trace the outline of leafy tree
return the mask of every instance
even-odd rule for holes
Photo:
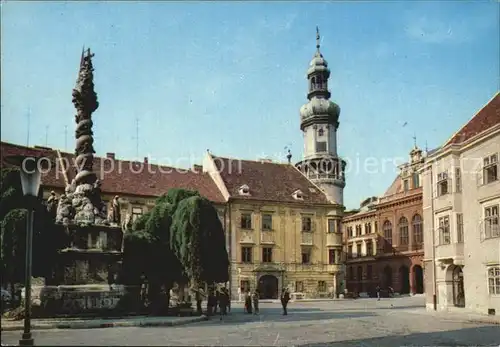
[[[140,284],[143,273],[148,278],[149,286],[149,296],[153,302],[158,301],[161,286],[164,286],[169,300],[168,294],[175,281],[179,284],[186,284],[189,278],[194,285],[199,285],[204,282],[224,282],[228,280],[228,271],[229,263],[223,230],[215,208],[209,201],[201,197],[198,192],[181,189],[172,189],[156,200],[154,208],[136,220],[131,229],[125,236],[122,283],[131,284]]]
[[[202,197],[195,195],[184,199],[180,202],[173,216],[173,222],[171,228],[171,246],[174,253],[181,263],[186,273],[191,280],[194,286],[198,286],[202,283],[227,282],[228,278],[229,259],[225,244],[225,238],[223,228],[218,216],[217,211],[210,201]]]

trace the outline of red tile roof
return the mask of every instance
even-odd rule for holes
[[[102,182],[102,191],[108,194],[129,195],[149,197],[154,197],[162,195],[172,188],[181,188],[199,191],[201,195],[214,202],[221,203],[225,202],[224,198],[214,182],[208,174],[197,171],[188,170],[140,162],[117,160],[95,156],[93,170]],[[42,156],[50,158],[52,162],[57,163],[50,172],[42,176],[42,184],[48,187],[64,188],[65,184],[63,172],[60,162],[56,160],[58,156],[56,150],[51,149],[33,148],[0,142],[2,166],[9,166],[4,160],[4,156],[15,155],[25,155]],[[74,154],[60,152],[68,164],[73,164]],[[70,183],[74,174],[74,170],[69,169],[68,176]]]
[[[295,191],[300,190],[303,194],[303,203],[329,204],[329,202],[323,192],[306,178],[303,174],[292,165],[263,161],[256,161],[242,160],[218,157],[211,155],[224,183],[228,190],[231,197],[249,200],[275,201],[278,202],[299,202],[292,196]],[[239,195],[239,188],[246,184],[249,188],[250,196]]]
[[[453,144],[459,144],[464,142],[500,123],[500,93],[497,93],[482,109],[477,112],[471,120],[467,123],[447,141],[444,147]]]

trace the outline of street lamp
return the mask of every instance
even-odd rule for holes
[[[20,168],[20,175],[23,194],[26,198],[27,202],[27,220],[26,243],[25,280],[25,302],[24,329],[21,340],[19,342],[19,346],[34,346],[34,340],[31,333],[31,287],[32,265],[32,250],[33,228],[34,208],[40,187],[42,170],[49,168],[51,163],[48,159],[43,157],[23,156],[9,156],[5,158],[6,162]]]

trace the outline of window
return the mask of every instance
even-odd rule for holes
[[[485,239],[491,238],[500,237],[499,214],[499,208],[498,204],[493,206],[489,206],[484,209],[484,213],[485,217],[484,221]]]
[[[483,159],[483,183],[488,184],[497,180],[498,178],[498,159],[497,154],[493,154]]]
[[[328,219],[328,233],[333,233],[337,232],[336,227],[336,220],[334,219]]]
[[[312,221],[311,217],[302,217],[302,232],[312,232]]]
[[[464,242],[464,238],[463,219],[463,214],[461,213],[457,213],[456,217],[457,227],[457,241],[458,243],[462,243]]]
[[[132,222],[134,222],[143,214],[143,210],[142,207],[133,207],[132,210]]]
[[[455,191],[457,192],[461,192],[462,188],[461,172],[460,168],[456,168],[455,173]]]
[[[370,234],[372,232],[371,223],[365,223],[365,234]]]
[[[368,256],[372,256],[373,254],[373,243],[370,241],[369,240],[366,244],[366,255]]]
[[[412,220],[413,232],[414,242],[416,245],[424,243],[423,242],[423,235],[422,224],[422,220],[421,215],[418,214],[414,215]]]
[[[318,292],[323,293],[327,292],[327,290],[326,281],[318,281]]]
[[[404,186],[404,191],[408,191],[409,189],[409,182],[408,180],[404,180],[403,184]]]
[[[377,233],[378,233],[378,223],[376,220],[374,223],[374,232]]]
[[[390,221],[386,220],[383,225],[383,229],[385,242],[384,249],[387,253],[388,252],[392,249],[392,225]]]
[[[241,228],[244,229],[251,229],[252,227],[252,214],[250,213],[242,213],[241,216]]]
[[[309,248],[302,248],[301,257],[302,255],[302,264],[310,264],[311,262],[311,249]]]
[[[348,247],[348,257],[351,258],[352,258],[353,251],[353,247],[354,246],[350,245]]]
[[[361,244],[357,244],[356,255],[357,257],[361,257],[362,255],[362,246]]]
[[[400,242],[400,245],[408,245],[409,241],[409,232],[408,227],[409,229],[408,221],[405,217],[401,217],[399,221]]]
[[[418,173],[414,173],[412,178],[413,180],[413,188],[415,189],[420,187],[419,173],[418,175]]]
[[[349,238],[352,238],[353,236],[353,230],[351,226],[349,227],[347,227],[348,235]]]
[[[318,136],[321,137],[324,135],[324,131],[323,128],[320,128],[318,131]]]
[[[304,286],[302,281],[296,281],[295,284],[295,291],[300,293],[304,291]]]
[[[239,189],[239,194],[242,195],[250,195],[249,188],[246,184],[244,185],[242,185]]]
[[[354,236],[360,236],[361,234],[361,225],[356,225],[355,228],[356,232]]]
[[[372,265],[367,265],[367,273],[366,275],[367,279],[372,279]]]
[[[336,263],[336,256],[335,258],[336,254],[334,253],[336,253],[334,249],[329,249],[328,252],[328,263],[331,265]]]
[[[326,152],[327,150],[327,145],[326,147],[327,143],[324,141],[319,141],[317,142],[316,143],[316,152]]]
[[[270,247],[266,247],[262,248],[262,262],[267,263],[273,262],[272,261],[272,248]]]
[[[272,214],[263,214],[262,217],[262,230],[272,230]]]
[[[450,233],[449,220],[449,216],[439,217],[439,238],[440,245],[446,245],[451,243]]]
[[[447,172],[443,172],[438,174],[437,183],[438,192],[437,192],[439,197],[440,196],[445,195],[449,193],[448,180],[448,176]]]
[[[488,268],[488,282],[489,294],[492,295],[500,295],[500,266],[493,266]]]
[[[242,247],[241,250],[241,261],[244,263],[251,263],[252,261],[252,247]]]
[[[246,293],[246,292],[250,291],[250,281],[248,280],[241,280],[240,284],[240,288],[242,293]]]

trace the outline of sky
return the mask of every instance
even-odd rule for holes
[[[300,126],[299,109],[307,100],[306,70],[315,50],[316,25],[321,32],[321,50],[331,69],[330,88],[332,99],[341,109],[337,151],[349,164],[344,192],[346,208],[356,208],[365,197],[383,194],[397,175],[397,165],[407,160],[415,138],[419,147],[432,149],[442,144],[499,91],[499,4],[495,2],[438,1],[397,2],[184,2],[90,2],[27,2],[1,1],[1,140],[12,143],[47,146],[69,151],[74,149],[74,110],[71,93],[76,81],[82,47],[90,47],[94,54],[94,82],[100,105],[93,115],[96,153],[115,152],[117,158],[130,160],[149,156],[149,162],[184,167],[200,164],[207,149],[215,155],[254,160],[262,158],[284,161],[289,147],[295,161],[301,160],[304,145]],[[364,167],[366,160],[379,163],[376,169]]]

